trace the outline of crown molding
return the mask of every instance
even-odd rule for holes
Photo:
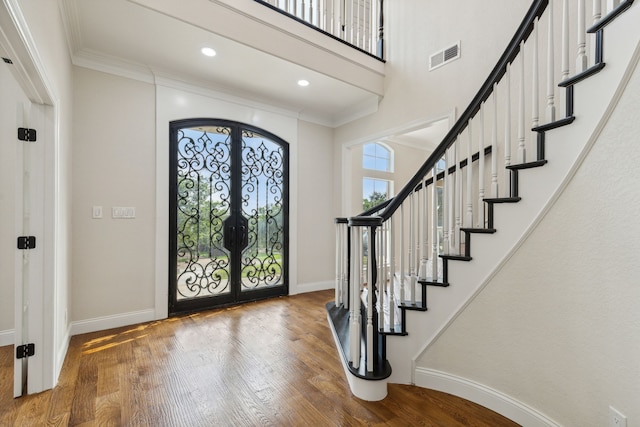
[[[60,0],[58,2],[61,15],[67,43],[67,45],[70,55],[73,56],[75,52],[80,50],[82,45],[82,35],[78,12],[75,1],[69,0]]]
[[[149,67],[142,64],[133,62],[88,49],[81,49],[72,56],[72,63],[77,66],[94,70],[151,84],[154,84],[154,75]]]

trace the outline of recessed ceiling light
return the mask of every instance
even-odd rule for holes
[[[308,80],[300,79],[302,80],[298,80],[297,84],[302,87],[304,87],[309,86],[310,82]]]
[[[201,49],[202,54],[203,54],[206,56],[213,57],[216,55],[216,51],[214,49],[207,47],[205,47]]]

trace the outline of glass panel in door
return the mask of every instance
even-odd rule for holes
[[[231,144],[231,130],[227,126],[216,128],[186,128],[178,130],[177,153],[177,192],[176,196],[177,210],[177,280],[176,301],[224,295],[231,293],[230,253],[224,246],[224,221],[230,216],[231,174],[230,166]]]
[[[171,166],[170,199],[170,255],[169,312],[174,314],[287,294],[288,168],[288,146],[286,142],[265,131],[235,122],[209,119],[172,121],[170,131],[170,162]]]
[[[241,189],[242,215],[247,221],[247,236],[245,240],[247,245],[242,251],[241,259],[242,285],[242,292],[277,286],[284,284],[284,271],[283,267],[285,242],[285,153],[282,146],[256,132],[246,130],[242,131],[242,185]]]

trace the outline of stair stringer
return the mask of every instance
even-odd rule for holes
[[[393,370],[388,382],[405,384],[414,383],[415,362],[427,348],[465,308],[508,260],[542,218],[556,199],[560,196],[602,131],[617,103],[640,57],[640,34],[634,26],[634,22],[640,22],[640,7],[632,7],[605,29],[604,46],[606,65],[603,71],[579,83],[575,89],[575,123],[546,133],[546,157],[549,162],[545,166],[519,172],[519,195],[523,198],[519,203],[495,205],[494,222],[497,233],[490,235],[474,235],[471,250],[472,261],[468,262],[449,261],[449,288],[429,287],[429,312],[405,312],[408,337],[387,336],[387,358]]]

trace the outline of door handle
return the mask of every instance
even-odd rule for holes
[[[248,246],[248,238],[247,227],[243,225],[243,226],[240,227],[241,232],[240,239],[241,244],[240,249],[243,250]]]
[[[223,245],[227,250],[231,252],[235,245],[235,227],[228,222],[229,218],[225,221],[223,241]]]
[[[224,247],[229,251],[242,250],[248,246],[248,234],[247,219],[240,217],[241,226],[231,225],[236,223],[229,218],[225,219],[223,242]]]
[[[248,246],[249,240],[248,230],[249,230],[247,218],[241,215],[238,219],[239,233],[237,236],[238,242],[239,247],[235,249],[244,250]]]

